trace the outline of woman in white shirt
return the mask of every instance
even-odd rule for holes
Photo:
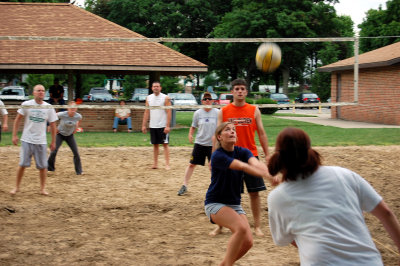
[[[369,212],[378,218],[400,251],[400,227],[397,219],[380,196],[365,179],[348,169],[332,166],[322,166],[319,153],[311,148],[311,142],[309,137],[303,130],[295,128],[286,128],[278,135],[275,152],[270,159],[268,166],[271,175],[282,174],[282,183],[269,194],[268,198],[270,230],[274,241],[277,245],[284,246],[290,244],[298,247],[301,265],[383,265],[380,254],[374,244],[364,219],[363,211]]]

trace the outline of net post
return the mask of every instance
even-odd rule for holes
[[[358,103],[358,90],[359,72],[359,63],[358,59],[359,51],[359,37],[356,37],[354,40],[354,102],[357,103]]]

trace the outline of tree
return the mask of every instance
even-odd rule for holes
[[[338,31],[333,21],[336,17],[334,8],[328,4],[338,2],[334,0],[328,1],[309,0],[305,1],[295,0],[278,2],[277,0],[256,1],[236,0],[233,4],[233,9],[223,17],[222,22],[213,30],[213,37],[238,38],[249,38],[253,37],[274,38],[317,37],[327,37]],[[239,43],[217,44],[213,43],[210,48],[210,67],[225,78],[245,77],[248,82],[259,79],[264,75],[255,68],[254,58],[258,44],[243,44]],[[302,83],[306,64],[309,60],[310,52],[318,48],[318,46],[302,43],[279,43],[282,50],[282,60],[281,67],[274,73],[269,75],[269,80],[274,80],[278,88],[282,76],[284,92],[287,92],[289,80]]]
[[[383,38],[383,36],[400,36],[400,0],[388,0],[386,4],[387,9],[383,11],[381,5],[378,10],[370,9],[367,13],[367,15],[363,22],[357,26],[361,29],[360,32],[360,37],[382,37],[380,38],[361,38],[360,43],[360,51],[365,52],[373,50],[396,42],[400,41],[400,37],[391,37]]]

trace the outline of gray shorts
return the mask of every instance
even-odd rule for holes
[[[210,220],[210,222],[214,224],[214,223],[211,218],[211,214],[216,214],[222,207],[226,206],[231,208],[239,214],[246,214],[241,205],[229,205],[221,203],[210,203],[206,205],[205,206],[205,212],[208,217]]]
[[[22,141],[21,142],[20,159],[19,166],[24,167],[29,167],[31,166],[31,162],[32,154],[34,158],[36,163],[36,168],[39,169],[47,169],[48,166],[47,161],[47,145],[45,144],[33,144]]]

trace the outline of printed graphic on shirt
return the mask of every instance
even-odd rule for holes
[[[228,118],[228,121],[232,123],[236,126],[242,126],[251,125],[253,121],[253,119],[252,118],[244,117],[242,118]]]
[[[45,114],[46,116],[46,113],[40,110],[34,110],[34,109],[30,111],[29,120],[35,123],[41,123],[45,121],[46,119]]]

